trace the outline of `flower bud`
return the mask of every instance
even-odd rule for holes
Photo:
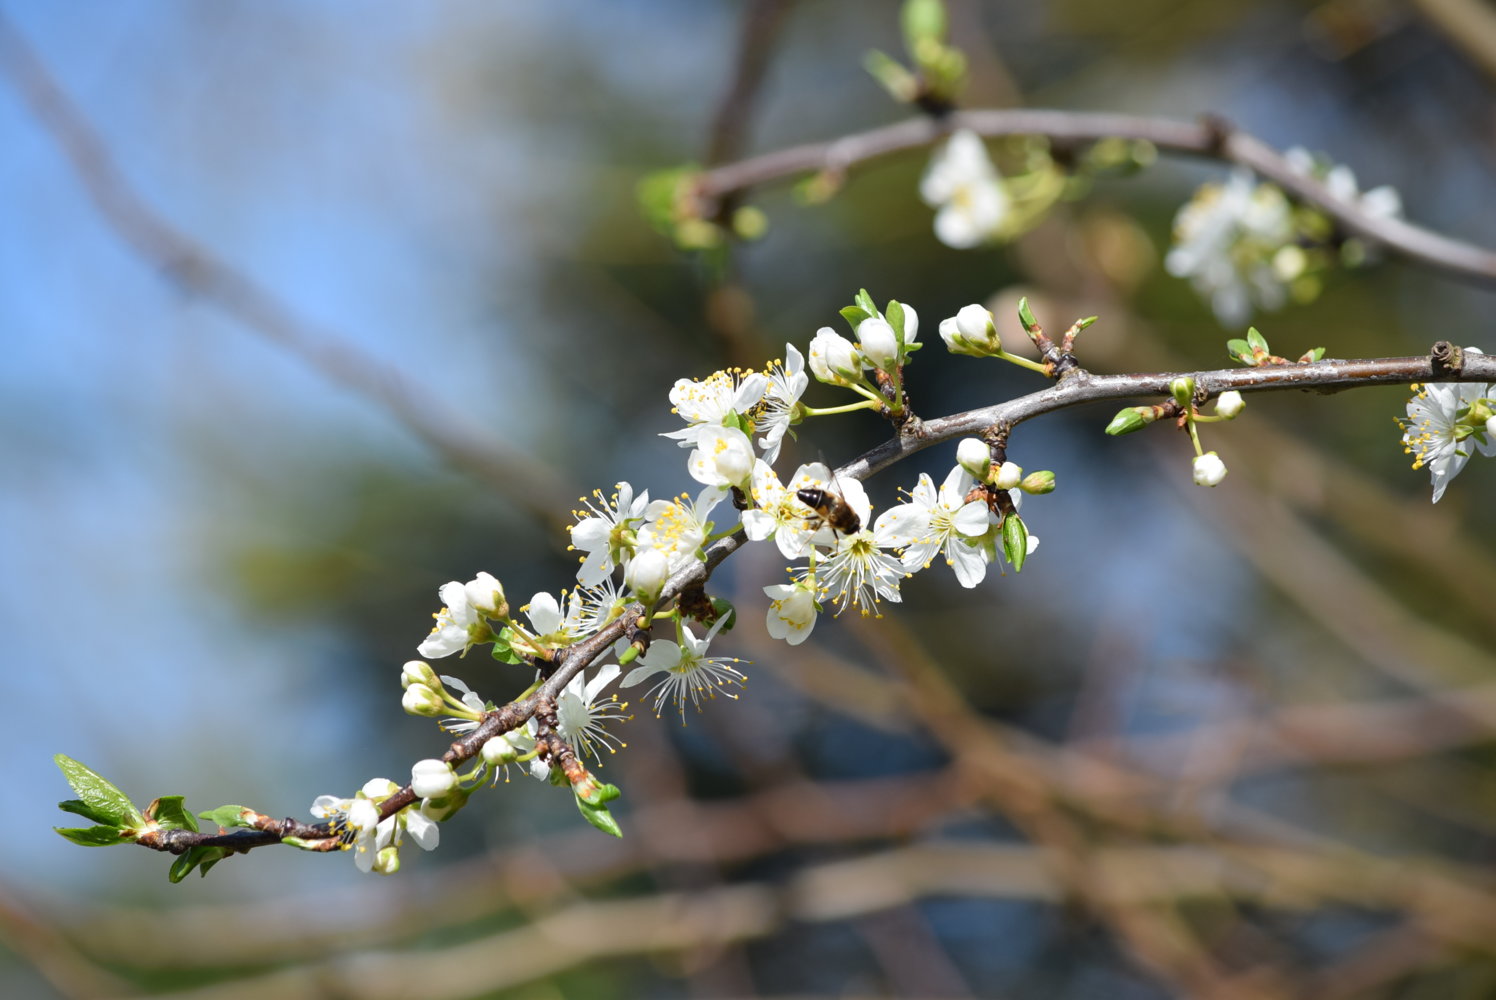
[[[1230,390],[1218,396],[1215,406],[1215,414],[1229,420],[1237,416],[1244,409],[1245,403],[1240,391]]]
[[[1001,339],[996,329],[993,314],[987,309],[979,304],[972,304],[962,308],[955,318],[957,327],[965,341],[970,345],[979,349],[984,353],[995,353],[1001,349]]]
[[[1118,436],[1135,432],[1152,423],[1157,418],[1157,409],[1152,406],[1140,406],[1126,408],[1118,412],[1113,418],[1105,430],[1106,435]]]
[[[1225,464],[1214,451],[1195,457],[1193,464],[1193,480],[1198,485],[1212,487],[1217,486],[1224,478],[1227,473]]]
[[[464,585],[464,590],[468,601],[475,609],[486,617],[507,617],[508,608],[501,582],[487,572],[480,572],[475,579]]]
[[[505,735],[501,734],[490,739],[484,743],[480,750],[480,754],[486,763],[496,767],[514,762],[519,757],[519,751],[509,741]]]
[[[402,707],[409,714],[426,717],[436,717],[444,712],[444,704],[441,698],[427,685],[418,682],[409,684],[406,688],[401,700]]]
[[[885,320],[879,317],[871,317],[858,324],[857,333],[863,355],[875,366],[890,373],[897,367],[898,349],[897,337],[891,325]]]
[[[1023,478],[1023,469],[1014,462],[1003,462],[994,478],[994,485],[999,489],[1010,490],[1018,487]]]
[[[626,585],[633,589],[637,594],[651,598],[659,594],[669,576],[669,566],[667,557],[660,550],[652,548],[641,548],[627,565],[624,576]]]
[[[1189,376],[1182,376],[1170,381],[1170,393],[1178,404],[1187,411],[1191,406],[1195,388],[1195,380]]]
[[[991,450],[988,444],[976,438],[964,438],[958,443],[957,456],[957,463],[979,482],[986,482],[991,476]]]
[[[1035,495],[1047,494],[1055,490],[1055,473],[1046,470],[1033,473],[1025,477],[1018,486],[1025,493]]]
[[[808,362],[813,375],[822,382],[834,385],[848,386],[862,382],[862,365],[854,345],[829,327],[823,327],[818,330],[809,347]]]
[[[424,759],[413,764],[411,782],[412,790],[417,797],[424,799],[438,798],[448,793],[457,786],[457,777],[448,763],[438,759]]]
[[[422,684],[433,691],[440,690],[443,686],[442,682],[432,667],[424,661],[418,660],[406,661],[402,668],[401,677],[402,688],[408,688],[413,684]]]
[[[395,874],[400,868],[399,848],[392,845],[379,850],[377,854],[371,870],[376,874],[385,875]]]

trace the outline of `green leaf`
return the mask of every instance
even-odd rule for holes
[[[870,314],[865,310],[857,306],[849,306],[841,309],[840,313],[847,321],[855,334],[857,328],[859,324],[870,317]]]
[[[183,829],[198,832],[198,826],[195,816],[184,808],[184,796],[178,795],[159,797],[152,802],[146,811],[146,816],[162,828],[173,829]]]
[[[714,596],[711,601],[715,613],[719,622],[724,616],[728,616],[728,620],[719,631],[719,635],[729,632],[736,626],[736,611],[734,605],[727,599]]]
[[[1228,340],[1227,345],[1228,355],[1234,360],[1245,362],[1249,362],[1251,355],[1251,348],[1246,340],[1238,338]]]
[[[1005,516],[1002,527],[1005,556],[1016,572],[1020,572],[1026,558],[1028,534],[1025,525],[1016,513],[1011,513]]]
[[[111,821],[108,817],[103,815],[83,801],[74,799],[61,802],[57,805],[63,811],[79,815],[95,822],[108,825]]]
[[[875,316],[879,314],[876,305],[869,294],[866,289],[860,289],[858,293],[854,298],[854,304],[862,309],[870,316]]]
[[[905,341],[904,326],[904,311],[902,305],[895,300],[890,300],[885,309],[885,318],[896,333],[897,343],[902,347]]]
[[[1323,359],[1327,349],[1323,347],[1319,347],[1311,350],[1304,355],[1304,360],[1311,363],[1318,362]]]
[[[578,809],[587,821],[596,828],[603,832],[620,839],[623,835],[621,829],[616,821],[604,805],[591,805],[577,797]]]
[[[120,827],[100,825],[86,828],[53,828],[56,832],[78,845],[89,847],[103,847],[132,842],[134,837],[124,836]]]
[[[1031,311],[1026,296],[1019,299],[1018,308],[1018,312],[1021,324],[1024,326],[1025,330],[1032,330],[1037,328],[1038,324]]]
[[[636,194],[639,206],[644,216],[655,229],[663,234],[673,236],[679,221],[681,194],[699,176],[699,170],[693,163],[650,173],[642,178],[637,185]]]
[[[221,847],[199,846],[190,849],[174,861],[168,873],[169,881],[174,884],[181,882],[194,868],[198,868],[200,876],[206,876],[208,870],[231,853],[228,849]]]
[[[945,39],[948,28],[946,9],[942,0],[906,0],[901,11],[901,24],[907,48],[912,52],[925,40],[939,42]]]
[[[513,651],[511,643],[514,635],[513,628],[505,627],[495,637],[491,651],[492,657],[498,661],[513,664],[519,664],[524,662],[522,657]]]
[[[1263,336],[1254,326],[1248,329],[1247,339],[1248,343],[1253,350],[1257,350],[1263,353],[1271,353],[1267,341]]]
[[[120,827],[139,827],[145,825],[145,817],[117,787],[81,763],[63,754],[56,754],[53,760],[61,770],[72,789],[89,809],[93,810],[90,818]]]
[[[1140,430],[1152,422],[1145,416],[1143,411],[1148,409],[1151,413],[1151,408],[1137,407],[1129,407],[1118,412],[1105,429],[1105,433],[1112,436],[1118,436],[1128,434]]]
[[[204,821],[225,829],[238,827],[253,828],[253,824],[243,819],[243,813],[247,811],[245,807],[237,805],[224,805],[211,810],[198,813],[198,817]]]

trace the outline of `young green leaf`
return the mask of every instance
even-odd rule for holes
[[[240,827],[252,828],[252,824],[243,818],[243,814],[250,810],[238,805],[224,805],[211,810],[198,813],[198,817],[204,821],[225,829]]]
[[[854,333],[860,323],[869,318],[870,314],[865,310],[857,306],[849,306],[841,309],[840,314],[846,319]]]
[[[169,881],[174,884],[181,882],[194,868],[198,868],[200,876],[205,876],[210,868],[231,853],[228,849],[220,847],[198,846],[190,849],[174,861],[168,873]]]
[[[70,786],[87,808],[94,810],[88,817],[98,821],[121,827],[139,827],[145,825],[145,817],[117,787],[81,763],[63,754],[56,754],[53,759],[63,773]]]
[[[108,825],[112,824],[110,818],[97,811],[87,803],[80,800],[73,799],[60,802],[57,806],[63,811],[82,816],[97,823]]]
[[[132,837],[122,836],[121,828],[101,825],[87,828],[53,828],[56,832],[78,845],[91,847],[98,846],[110,846],[132,842]]]
[[[905,344],[904,320],[905,322],[904,310],[901,304],[895,300],[891,300],[885,308],[885,318],[895,332],[898,342],[901,347]]]
[[[195,816],[184,808],[184,796],[177,795],[160,797],[153,801],[146,811],[147,817],[157,823],[160,827],[170,829],[182,829],[198,832],[199,828]]]
[[[616,821],[611,815],[605,805],[597,805],[587,804],[579,796],[576,800],[580,812],[589,823],[601,831],[610,835],[621,839],[623,835],[621,829]]]

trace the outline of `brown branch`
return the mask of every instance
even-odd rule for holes
[[[1496,252],[1456,240],[1399,219],[1370,215],[1358,203],[1335,198],[1321,181],[1295,171],[1282,153],[1246,132],[1214,118],[1196,123],[1120,114],[1031,109],[959,111],[939,121],[921,117],[828,141],[794,146],[705,171],[697,179],[699,198],[709,204],[762,184],[820,169],[841,175],[852,167],[904,151],[926,147],[957,129],[968,129],[987,137],[1038,135],[1060,143],[1081,143],[1116,137],[1148,141],[1164,152],[1207,158],[1247,166],[1300,200],[1320,208],[1345,231],[1404,259],[1483,284],[1496,284]]]
[[[439,402],[439,394],[411,385],[403,374],[357,349],[355,338],[310,325],[278,296],[160,217],[128,182],[105,143],[10,21],[0,12],[0,68],[69,162],[103,221],[124,242],[183,291],[203,299],[340,386],[378,406],[454,467],[469,473],[545,521],[557,525],[576,494],[551,469],[477,427]]]
[[[966,435],[979,434],[996,425],[1010,427],[1043,414],[1093,401],[1169,395],[1171,382],[1185,374],[1194,379],[1201,399],[1229,389],[1256,391],[1303,389],[1334,391],[1365,386],[1435,381],[1496,382],[1496,357],[1449,350],[1449,343],[1440,341],[1429,356],[1346,361],[1338,360],[1183,373],[1158,373],[1100,376],[1073,368],[1057,385],[1010,401],[920,423],[916,433],[902,433],[836,470],[839,477],[862,479],[932,445]],[[636,603],[598,632],[564,651],[554,672],[533,695],[486,714],[476,729],[451,745],[442,758],[454,765],[471,759],[489,739],[525,724],[542,704],[553,703],[570,680],[610,650],[616,640],[641,623],[650,609]],[[710,546],[704,561],[680,570],[662,589],[660,604],[705,584],[717,566],[747,540],[741,531]],[[181,853],[191,846],[233,838],[226,845],[245,850],[278,842],[284,834],[260,830],[258,836],[173,831],[170,839],[139,840],[141,846]],[[416,801],[408,784],[381,805],[381,818],[388,817]]]

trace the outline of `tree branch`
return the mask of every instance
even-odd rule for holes
[[[1217,160],[1248,167],[1302,201],[1320,208],[1346,232],[1407,260],[1482,284],[1496,284],[1496,252],[1456,240],[1397,218],[1375,216],[1364,211],[1359,204],[1336,198],[1321,181],[1295,171],[1282,153],[1262,141],[1220,119],[1210,118],[1194,123],[1134,115],[1031,109],[958,111],[938,121],[921,117],[827,141],[790,147],[705,171],[697,177],[697,196],[704,201],[702,216],[712,218],[715,203],[752,187],[810,171],[845,172],[851,168],[902,151],[927,147],[956,129],[968,129],[987,137],[1039,135],[1058,143],[1081,143],[1113,138],[1145,140],[1165,152]]]

